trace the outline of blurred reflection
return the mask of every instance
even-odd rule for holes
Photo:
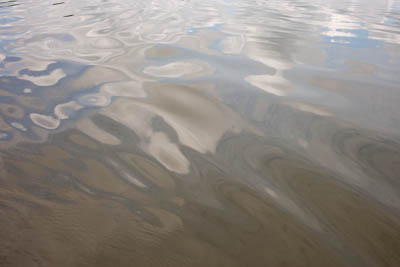
[[[0,247],[0,266],[341,266],[399,266],[400,262],[400,138],[399,77],[400,61],[400,2],[396,0],[296,1],[261,0],[215,1],[116,1],[112,0],[54,1],[11,0],[0,2]]]

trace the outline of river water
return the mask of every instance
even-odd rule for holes
[[[363,267],[400,266],[400,0],[90,0],[86,1],[62,0],[1,0],[0,12],[0,266],[98,266],[306,266],[358,266]]]

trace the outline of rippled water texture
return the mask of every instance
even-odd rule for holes
[[[0,5],[0,266],[34,267],[125,266],[235,266],[307,267],[348,266],[367,267],[400,266],[400,0],[111,0],[65,1],[1,0]]]

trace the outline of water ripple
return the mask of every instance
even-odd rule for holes
[[[0,2],[0,239],[0,266],[368,266],[400,266],[400,110],[399,106],[400,62],[400,2],[396,0],[310,0],[188,0],[118,1],[114,0],[60,1],[5,0]]]

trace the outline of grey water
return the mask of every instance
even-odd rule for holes
[[[367,267],[400,266],[400,0],[111,0],[65,1],[2,0],[0,4],[0,266],[75,266],[296,266],[353,266]]]

